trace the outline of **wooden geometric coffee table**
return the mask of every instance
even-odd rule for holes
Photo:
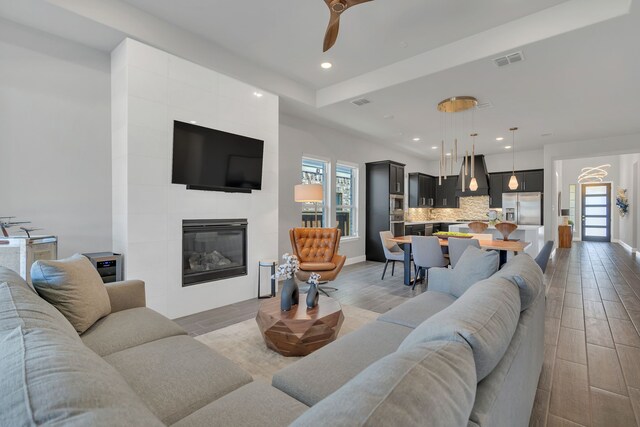
[[[307,294],[300,294],[300,303],[289,311],[283,313],[280,309],[280,297],[269,299],[262,303],[257,313],[256,320],[266,345],[271,349],[285,356],[305,356],[335,340],[344,321],[344,317],[340,304],[330,297],[320,296],[319,303],[314,309],[307,309],[305,299]]]

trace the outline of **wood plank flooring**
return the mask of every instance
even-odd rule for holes
[[[547,286],[547,305],[545,323],[545,355],[530,426],[540,427],[547,426],[640,426],[640,260],[615,243],[574,243],[573,249],[557,249],[544,276]],[[367,262],[345,267],[336,282],[330,284],[339,289],[330,295],[343,303],[381,313],[385,312],[425,290],[419,286],[413,291],[402,284],[402,264],[397,262],[395,276],[390,276],[390,266],[384,281],[380,280],[383,264],[372,262]],[[199,335],[255,317],[260,301],[249,300],[176,320],[192,335]]]
[[[545,358],[530,424],[535,427],[552,426],[639,426],[640,421],[640,319],[635,311],[640,303],[640,260],[630,254],[617,244],[603,243],[577,243],[570,249],[557,249],[546,275],[547,289],[547,302],[545,340]]]

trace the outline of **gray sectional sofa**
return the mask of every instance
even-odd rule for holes
[[[276,373],[271,384],[253,381],[250,375],[219,354],[190,337],[177,324],[145,307],[144,282],[130,281],[107,285],[112,311],[80,336],[62,315],[14,272],[0,267],[0,376],[3,392],[0,396],[0,425],[68,425],[285,426],[340,425],[527,426],[542,365],[545,299],[542,272],[528,255],[518,255],[493,276],[475,284],[458,298],[449,292],[450,273],[442,272],[441,280],[430,280],[430,290],[385,313],[373,322]]]

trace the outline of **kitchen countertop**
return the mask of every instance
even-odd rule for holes
[[[514,232],[520,231],[524,231],[533,230],[537,231],[545,226],[541,225],[518,225],[518,227]],[[467,228],[468,223],[460,223],[455,225],[459,227],[460,228]],[[489,230],[496,230],[495,226],[490,226],[486,229]]]
[[[405,222],[405,225],[413,225],[432,224],[444,223],[451,224],[468,224],[468,222],[458,221],[438,220],[431,220],[427,221],[417,221]]]

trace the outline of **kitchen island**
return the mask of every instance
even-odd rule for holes
[[[531,242],[531,245],[524,251],[533,257],[535,257],[543,246],[544,244],[544,226],[540,225],[518,225],[518,228],[508,237],[511,239],[517,239],[521,241]],[[456,232],[470,233],[468,223],[451,225],[449,227],[449,231]],[[489,226],[482,234],[491,234],[496,239],[502,239],[502,234],[493,226]]]

